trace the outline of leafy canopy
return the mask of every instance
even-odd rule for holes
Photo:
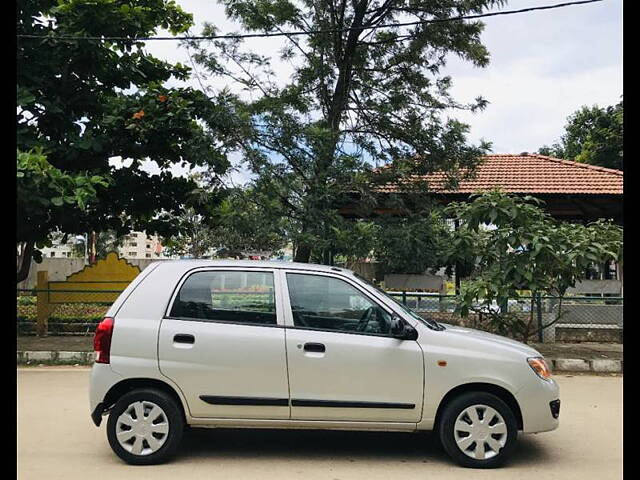
[[[456,109],[481,110],[488,103],[480,97],[467,104],[458,103],[450,96],[451,78],[441,72],[448,55],[456,55],[480,67],[488,65],[489,54],[480,41],[483,23],[475,21],[456,21],[403,27],[395,24],[403,21],[439,19],[477,13],[505,2],[488,0],[358,0],[330,0],[319,2],[308,0],[222,0],[228,16],[241,24],[245,31],[257,32],[302,30],[310,34],[303,36],[287,36],[279,58],[293,66],[293,76],[284,83],[278,78],[270,57],[245,50],[241,41],[193,42],[194,58],[210,75],[227,77],[240,84],[251,99],[245,105],[246,130],[240,133],[242,150],[249,169],[257,176],[253,190],[278,199],[279,207],[292,222],[292,240],[296,247],[296,260],[304,261],[336,246],[331,239],[333,229],[341,227],[338,209],[356,191],[364,204],[373,196],[372,167],[419,156],[425,161],[404,163],[404,168],[389,168],[386,180],[437,170],[445,171],[455,181],[461,168],[472,168],[489,146],[485,141],[475,147],[466,142],[468,126],[448,117],[446,113]],[[202,33],[208,35],[216,33],[215,25],[207,25]],[[367,29],[381,24],[393,24],[388,29]]]
[[[623,166],[623,101],[615,105],[604,108],[596,106],[590,107],[584,106],[569,117],[565,129],[565,133],[561,138],[559,143],[554,143],[551,147],[545,146],[540,149],[539,153],[584,163],[622,170]]]
[[[461,223],[461,227],[454,235],[454,247],[462,258],[476,258],[475,268],[469,281],[463,283],[457,311],[465,317],[471,311],[490,312],[493,302],[501,305],[511,298],[517,298],[520,290],[530,290],[532,294],[541,293],[561,297],[579,280],[584,279],[587,269],[593,264],[622,260],[622,228],[607,221],[600,221],[586,225],[556,221],[541,208],[542,201],[526,196],[522,198],[495,191],[477,195],[471,203],[451,203],[447,212]],[[493,317],[498,324],[511,323],[508,327],[525,328],[521,320],[515,317],[498,316]]]
[[[167,86],[188,78],[189,68],[180,64],[172,64],[152,57],[140,41],[80,41],[54,40],[60,35],[141,37],[154,35],[161,27],[175,34],[186,32],[192,24],[192,16],[184,11],[172,0],[23,0],[17,5],[17,33],[43,35],[44,39],[20,38],[17,47],[17,145],[22,152],[40,147],[51,165],[65,174],[75,175],[81,172],[110,179],[110,186],[97,185],[95,201],[82,210],[62,212],[41,228],[24,228],[17,241],[30,242],[42,240],[50,233],[49,224],[69,233],[97,230],[113,230],[121,234],[135,229],[166,234],[176,231],[177,225],[170,222],[169,217],[159,218],[158,212],[179,212],[189,200],[189,195],[196,185],[192,181],[172,175],[170,168],[179,165],[190,168],[202,165],[218,176],[228,168],[226,153],[230,144],[229,133],[234,130],[234,99],[224,93],[212,99],[195,89]],[[140,164],[148,158],[157,164],[160,174],[152,175],[140,169]],[[118,157],[125,161],[122,169],[111,165],[110,159]],[[19,222],[24,223],[27,218],[19,216]]]
[[[27,152],[17,151],[16,187],[17,191],[17,215],[20,220],[17,225],[17,238],[26,238],[37,236],[39,231],[55,231],[58,227],[57,219],[66,216],[73,216],[79,211],[85,211],[96,199],[97,188],[108,186],[108,182],[104,177],[96,175],[89,175],[85,172],[79,172],[72,174],[65,173],[50,164],[40,148]],[[39,238],[38,248],[47,245],[47,238]],[[40,255],[36,252],[36,258],[41,259]]]
[[[201,215],[192,207],[186,208],[176,219],[181,227],[179,234],[166,238],[164,243],[170,255],[191,256],[196,258],[212,256],[219,257],[243,257],[252,252],[268,252],[272,254],[286,247],[288,222],[286,218],[281,216],[271,216],[273,199],[257,195],[249,189],[233,188],[217,193],[219,197],[212,201],[210,197],[216,193],[205,191],[199,198],[199,208],[205,212]]]

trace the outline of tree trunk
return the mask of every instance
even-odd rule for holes
[[[33,251],[35,246],[35,241],[30,241],[25,243],[25,245],[18,259],[17,272],[17,283],[19,283],[27,278],[29,273]]]
[[[96,232],[92,230],[91,235],[91,245],[89,261],[90,265],[92,265],[96,263],[97,250],[96,245]]]
[[[304,244],[300,244],[296,250],[294,258],[294,262],[309,263],[311,252],[311,246]]]

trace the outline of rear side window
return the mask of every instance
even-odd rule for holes
[[[273,273],[267,272],[212,271],[194,273],[183,283],[171,309],[170,316],[176,318],[194,319],[202,321],[219,321],[245,324],[277,324],[276,314]]]

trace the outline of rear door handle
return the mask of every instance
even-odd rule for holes
[[[325,345],[320,343],[305,343],[304,346],[304,351],[311,352],[325,352]]]
[[[194,344],[195,340],[194,336],[190,334],[177,334],[173,337],[173,341],[176,343],[190,344]]]

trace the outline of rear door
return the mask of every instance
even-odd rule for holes
[[[424,379],[423,354],[417,341],[395,339],[390,334],[391,312],[370,296],[351,279],[327,273],[289,271],[284,273],[288,294],[284,295],[287,312],[287,348],[291,403],[291,419],[303,420],[401,422],[418,422],[421,417]]]
[[[282,322],[282,301],[273,269],[258,269],[208,268],[189,272],[179,284],[160,328],[158,347],[160,371],[180,387],[186,398],[191,416],[206,418],[288,419],[290,415],[285,350],[285,333]]]

